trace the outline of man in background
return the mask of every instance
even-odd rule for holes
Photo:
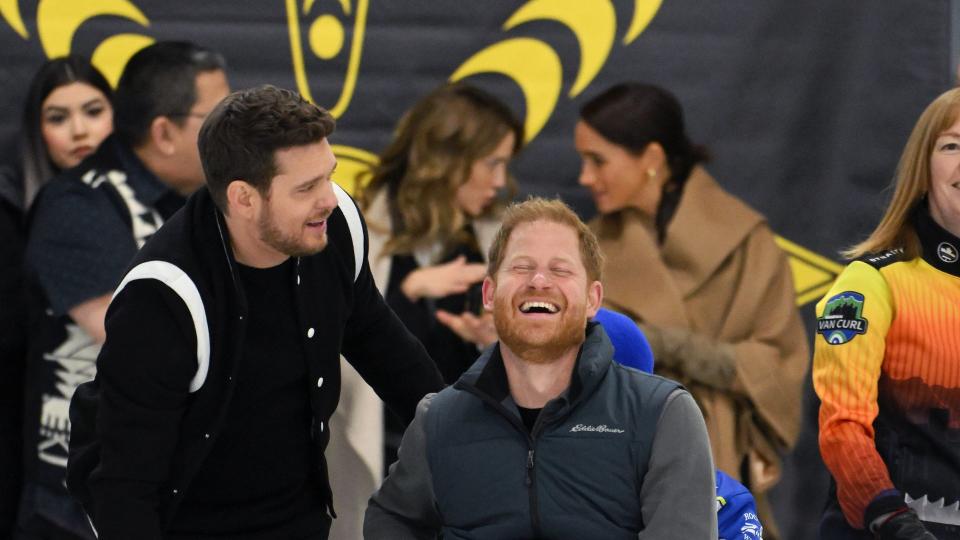
[[[229,91],[221,55],[188,42],[158,42],[137,52],[126,65],[115,94],[113,135],[104,140],[95,153],[48,184],[33,205],[26,255],[31,289],[31,309],[35,311],[31,324],[27,384],[25,489],[18,522],[24,537],[93,538],[93,534],[78,504],[65,492],[64,483],[70,428],[68,406],[78,384],[95,377],[97,355],[104,338],[104,318],[111,295],[136,252],[204,181],[196,142],[203,119]]]

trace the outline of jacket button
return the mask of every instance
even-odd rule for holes
[[[312,327],[311,327],[307,330],[307,334],[306,334],[308,338],[312,338],[314,336],[315,332],[314,328]]]
[[[301,283],[301,279],[299,275],[297,275],[296,282],[298,286]]]
[[[209,439],[210,438],[210,434],[209,433],[205,433],[204,436],[205,439]]]
[[[322,387],[324,380],[323,376],[318,379],[317,386],[318,388]]]
[[[178,490],[179,489],[172,489],[172,493],[175,495],[177,495],[179,493]]]
[[[324,428],[324,423],[321,421],[319,425],[319,428],[320,432],[323,432]]]

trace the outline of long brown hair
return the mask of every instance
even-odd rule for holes
[[[902,247],[906,256],[912,258],[920,255],[919,240],[910,219],[910,214],[919,202],[928,192],[930,185],[930,158],[937,137],[957,120],[960,109],[960,88],[947,91],[936,98],[920,116],[909,137],[897,167],[893,185],[894,193],[880,223],[866,239],[844,251],[842,255],[851,259],[873,253]]]
[[[466,218],[455,202],[456,191],[468,178],[473,163],[494,151],[497,145],[511,132],[515,137],[513,153],[517,154],[523,143],[523,128],[508,107],[491,95],[475,87],[462,83],[450,83],[439,88],[413,106],[399,121],[393,140],[382,154],[369,182],[360,197],[362,207],[367,209],[381,189],[387,189],[390,213],[394,221],[394,230],[384,249],[387,254],[410,253],[417,247],[451,239],[462,227]],[[516,191],[516,182],[508,174],[506,195],[512,198]]]

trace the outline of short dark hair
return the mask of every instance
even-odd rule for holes
[[[241,179],[255,187],[265,197],[269,195],[272,178],[277,174],[275,151],[319,142],[334,132],[335,122],[329,112],[307,101],[295,92],[268,85],[258,87],[233,93],[223,100],[211,113],[201,127],[198,142],[201,159],[210,192],[217,206],[226,214],[227,209],[226,190],[231,181]]]
[[[635,82],[624,82],[609,88],[583,105],[580,111],[581,119],[604,138],[634,154],[641,154],[651,142],[658,142],[664,149],[673,180],[681,185],[685,182],[693,166],[709,159],[705,148],[691,143],[685,130],[683,110],[679,102],[673,94],[659,86]]]
[[[146,142],[151,124],[155,118],[162,116],[169,117],[180,123],[184,122],[196,100],[196,78],[199,73],[226,69],[226,62],[220,54],[187,41],[165,41],[155,43],[139,51],[130,58],[123,71],[116,90],[114,130],[117,136],[133,147]]]
[[[48,150],[44,141],[41,128],[41,111],[44,100],[57,88],[77,82],[88,84],[100,91],[109,103],[113,101],[113,91],[104,76],[84,57],[77,55],[70,55],[49,60],[42,65],[33,78],[28,91],[22,119],[20,150],[23,171],[24,207],[29,206],[40,187],[54,176],[58,169],[50,159]]]

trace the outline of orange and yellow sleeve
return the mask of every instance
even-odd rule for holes
[[[838,500],[847,520],[854,528],[864,528],[864,510],[879,493],[894,488],[885,465],[875,448],[873,423],[878,413],[878,385],[885,353],[885,341],[893,316],[892,297],[887,283],[879,271],[866,263],[855,261],[844,270],[826,295],[817,305],[817,333],[815,341],[812,377],[815,390],[821,401],[819,413],[819,447],[824,461],[836,481]]]

